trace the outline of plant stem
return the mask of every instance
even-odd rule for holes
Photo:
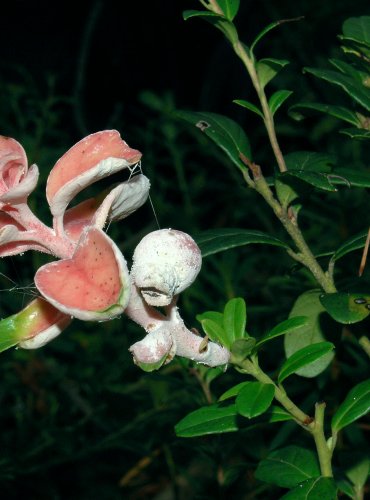
[[[309,269],[322,288],[327,293],[333,293],[337,291],[332,277],[329,273],[325,273],[317,261],[310,248],[307,244],[297,224],[295,217],[286,210],[276,199],[272,191],[268,185],[261,171],[261,168],[242,155],[241,156],[242,161],[246,163],[252,172],[254,180],[254,188],[265,200],[272,209],[296,245],[299,251],[299,254],[290,249],[288,251],[289,255]]]
[[[262,371],[258,364],[257,359],[246,359],[237,363],[243,372],[252,376],[259,381],[266,384],[272,384],[275,389],[275,399],[291,414],[295,421],[310,433],[313,437],[316,447],[320,465],[321,475],[325,477],[333,477],[331,462],[332,454],[333,449],[330,448],[326,440],[324,432],[324,414],[326,405],[324,402],[316,403],[315,408],[315,419],[312,418],[301,410],[287,395],[282,386],[278,386],[266,373]]]
[[[326,441],[324,431],[324,414],[326,405],[323,401],[315,404],[315,419],[312,425],[312,434],[315,442],[321,470],[321,475],[325,477],[333,477],[331,462],[332,453]]]
[[[279,145],[275,130],[274,121],[273,116],[269,107],[264,89],[261,84],[252,59],[247,53],[242,43],[238,40],[233,46],[235,52],[242,61],[247,70],[258,96],[261,106],[264,118],[264,121],[266,129],[280,172],[286,172],[287,169],[283,155]]]

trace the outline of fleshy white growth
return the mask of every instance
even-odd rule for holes
[[[192,284],[200,270],[202,261],[200,249],[192,238],[186,233],[171,229],[163,229],[149,233],[143,238],[135,249],[131,274],[135,284],[139,288],[144,299],[149,305],[158,306],[165,306],[170,304],[174,296],[180,293]]]

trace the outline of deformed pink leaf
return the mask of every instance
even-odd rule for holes
[[[92,220],[99,205],[98,198],[90,198],[69,209],[65,212],[63,221],[64,229],[68,237],[74,241],[78,241],[85,227],[92,225]]]
[[[28,250],[35,250],[43,252],[50,253],[47,248],[30,239],[30,235],[26,232],[24,227],[13,219],[12,217],[5,212],[0,211],[0,257],[15,255],[23,253]]]
[[[9,203],[18,203],[26,200],[29,194],[35,189],[39,175],[37,165],[32,165],[28,171],[28,161],[24,149],[16,140],[4,136],[0,136],[0,206]]]
[[[113,174],[138,162],[141,157],[141,153],[131,148],[120,138],[120,134],[114,130],[108,130],[91,134],[80,141],[69,150],[59,159],[50,173],[47,183],[46,193],[52,214],[57,218],[62,215],[72,198],[83,189],[98,180]]]
[[[115,317],[122,313],[128,303],[131,285],[126,262],[117,246],[103,231],[97,228],[92,227],[84,229],[72,258],[49,263],[41,267],[35,275],[35,284],[43,296],[57,308],[63,312],[82,320],[107,320]]]

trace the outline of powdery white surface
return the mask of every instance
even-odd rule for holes
[[[171,229],[163,229],[147,234],[140,242],[136,248],[133,257],[133,263],[131,274],[137,287],[143,289],[155,289],[151,291],[141,291],[148,304],[160,306],[167,305],[171,302],[173,296],[181,292],[193,283],[201,268],[201,252],[193,239],[186,233]]]

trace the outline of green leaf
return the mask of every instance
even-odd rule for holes
[[[245,155],[247,158],[251,158],[251,151],[249,141],[243,129],[234,121],[226,117],[214,113],[202,112],[198,112],[178,111],[176,116],[194,125],[206,135],[214,142],[227,154],[234,164],[244,171],[246,168],[244,164],[240,159],[241,154]]]
[[[261,39],[268,33],[275,28],[285,23],[290,22],[301,20],[304,17],[296,17],[298,18],[285,19],[277,21],[271,23],[262,30],[257,36],[253,42],[250,48],[250,51],[253,52],[256,46]]]
[[[255,473],[256,478],[269,484],[273,484],[281,487],[292,488],[303,482],[312,478],[318,478],[320,475],[319,465],[316,458],[315,453],[309,450],[293,445],[271,452],[268,457],[260,462]]]
[[[330,105],[317,103],[308,103],[304,102],[291,106],[290,109],[295,111],[301,109],[307,109],[322,112],[351,124],[357,127],[361,127],[361,122],[359,119],[357,114],[353,111],[341,106]]]
[[[218,0],[218,4],[222,10],[225,16],[228,20],[232,21],[236,15],[239,9],[240,4],[240,0]]]
[[[368,379],[360,383],[353,388],[339,407],[332,418],[332,428],[335,433],[352,423],[362,416],[368,413],[370,409],[370,380]]]
[[[199,322],[201,322],[206,319],[212,320],[213,321],[218,324],[219,328],[223,328],[223,313],[218,312],[214,311],[208,311],[197,315],[196,318]]]
[[[267,412],[266,415],[268,418],[268,422],[273,423],[293,420],[293,418],[285,409],[278,406],[272,405]]]
[[[318,360],[334,349],[334,345],[329,342],[319,342],[305,347],[297,351],[288,358],[283,365],[280,371],[278,378],[279,383],[283,382],[286,378],[295,373],[300,369]]]
[[[291,177],[299,179],[320,189],[328,191],[336,191],[336,188],[331,180],[331,177],[333,160],[332,156],[321,153],[302,151],[286,154],[285,161],[289,172],[280,175],[279,179],[283,181],[287,177]]]
[[[330,293],[321,295],[320,300],[322,304],[333,319],[343,324],[351,324],[360,322],[370,315],[370,295],[366,295],[357,293],[340,293]]]
[[[327,81],[340,87],[353,99],[358,103],[364,107],[368,111],[370,111],[370,98],[369,91],[361,83],[350,77],[341,73],[336,72],[331,70],[324,70],[312,68],[305,68],[305,72],[306,71],[321,79]]]
[[[279,336],[289,333],[295,332],[308,325],[308,318],[305,316],[301,316],[297,317],[292,317],[282,322],[277,325],[269,332],[260,339],[256,344],[256,348],[258,348],[265,343]]]
[[[325,500],[337,500],[337,488],[335,483],[333,479],[326,477],[320,477],[307,480],[302,483],[298,485],[293,489],[281,497],[280,500],[318,500],[316,499]]]
[[[356,454],[355,452],[352,452],[347,455],[347,465],[349,462],[350,466],[345,470],[346,477],[347,476],[359,491],[365,484],[367,480],[370,470],[370,459],[368,455],[363,453]]]
[[[368,231],[366,230],[352,237],[345,242],[335,253],[333,257],[335,261],[341,258],[347,254],[358,249],[362,249],[365,245],[366,240]]]
[[[230,347],[233,343],[236,340],[244,338],[246,335],[245,331],[247,318],[246,310],[246,306],[245,302],[243,298],[235,298],[228,301],[224,308],[223,321],[223,326],[228,338]]]
[[[236,402],[237,411],[244,417],[251,418],[255,417],[265,412],[270,406],[274,398],[275,388],[273,384],[266,384],[259,382],[250,382],[243,387],[237,395]]]
[[[183,17],[185,21],[189,19],[195,17],[202,19],[208,22],[220,30],[223,34],[229,41],[232,45],[238,41],[238,35],[233,23],[223,16],[213,12],[205,11],[189,10],[183,11]]]
[[[243,388],[247,385],[251,383],[250,381],[245,381],[247,382],[242,382],[232,387],[223,393],[218,399],[220,402],[237,396],[241,390]]]
[[[354,139],[362,140],[366,140],[370,139],[370,131],[368,130],[363,129],[347,128],[349,129],[344,129],[340,131],[342,133]]]
[[[279,73],[281,69],[285,67],[290,62],[287,60],[282,60],[270,58],[265,58],[258,61],[256,65],[256,69],[259,79],[260,83],[263,89],[278,73]]]
[[[233,432],[238,430],[237,421],[237,413],[236,406],[232,405],[227,407],[220,407],[217,405],[213,405],[201,408],[189,414],[180,421],[175,427],[176,435],[180,437],[190,437],[199,436],[217,433]]]
[[[288,90],[279,90],[274,93],[270,98],[268,104],[272,114],[273,116],[280,107],[289,97],[293,92]]]
[[[325,340],[320,323],[320,315],[326,311],[319,299],[321,292],[317,290],[313,290],[303,293],[296,301],[290,313],[290,317],[303,316],[307,316],[307,325],[302,327],[298,332],[287,333],[284,338],[285,353],[288,358],[302,348]],[[329,353],[311,365],[301,368],[296,374],[306,377],[314,377],[326,369],[333,357],[333,353]]]
[[[241,362],[246,359],[246,357],[250,355],[255,347],[256,341],[253,337],[247,337],[249,338],[244,338],[236,340],[231,346],[231,354],[230,363],[238,365]]]
[[[249,230],[234,228],[225,228],[221,229],[213,229],[205,231],[193,236],[201,250],[203,258],[204,257],[233,248],[254,243],[267,244],[287,248],[288,246],[280,240],[263,232],[254,230]]]
[[[286,176],[284,177],[280,176],[275,178],[275,187],[277,196],[280,202],[286,210],[292,202],[297,199],[299,195],[296,189],[292,184],[294,183],[294,178]]]
[[[346,19],[343,24],[342,29],[344,36],[350,38],[359,42],[364,43],[370,46],[370,16],[362,16],[360,17],[354,17]]]
[[[370,171],[363,169],[343,168],[333,169],[333,173],[329,176],[332,183],[338,185],[345,185],[348,187],[355,187],[370,188]]]
[[[259,108],[258,108],[253,104],[248,101],[244,100],[233,100],[233,103],[240,105],[240,106],[248,109],[258,115],[263,119],[264,119],[263,113],[261,112]]]
[[[219,326],[219,324],[214,321],[210,319],[202,319],[201,324],[203,329],[207,335],[212,341],[220,343],[229,349],[229,344],[226,332],[223,328]]]

